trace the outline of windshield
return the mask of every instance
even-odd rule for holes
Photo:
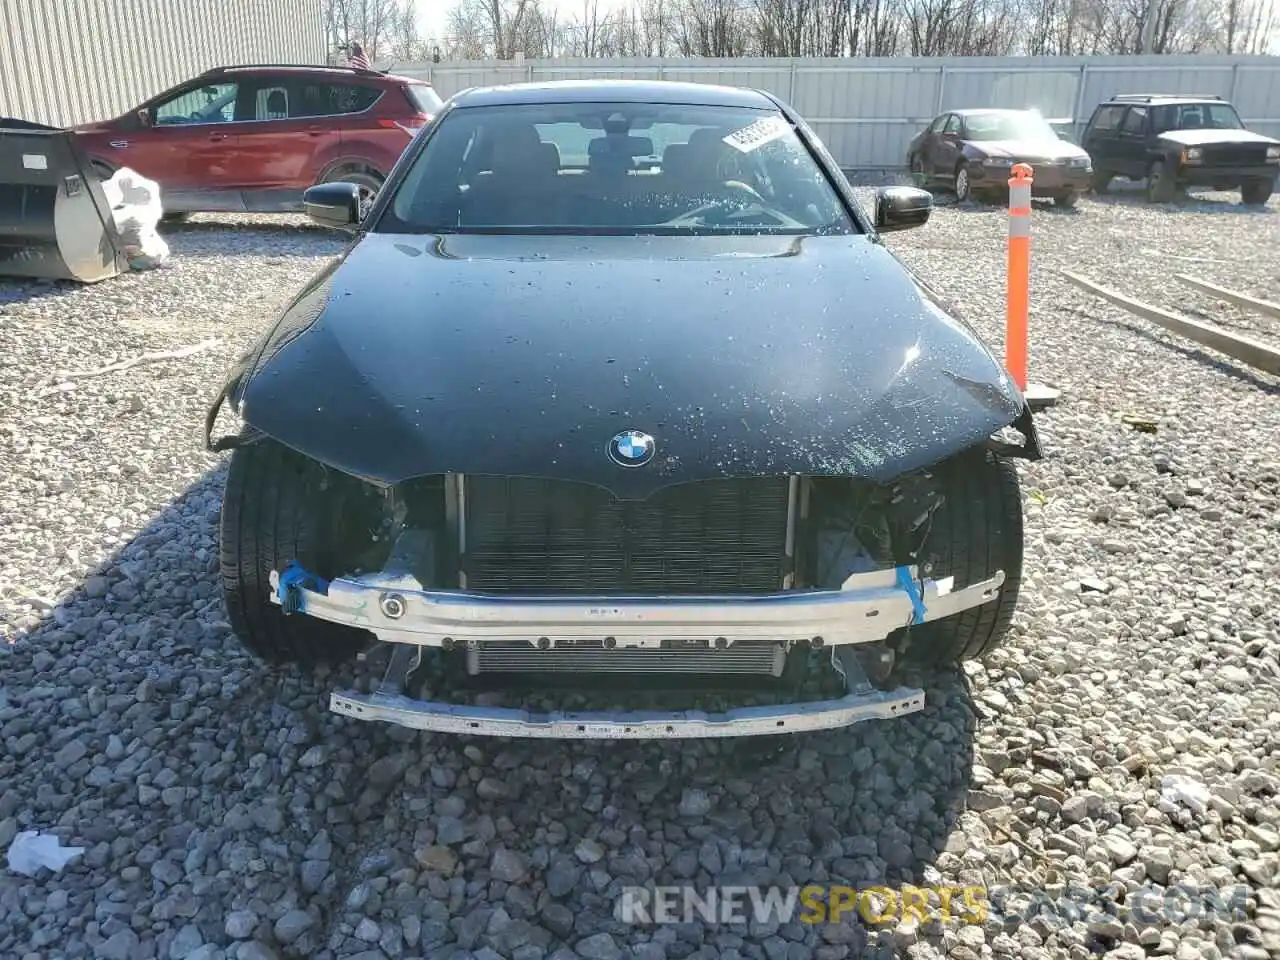
[[[830,182],[789,123],[776,111],[710,106],[640,103],[550,103],[457,108],[444,115],[416,158],[377,228],[381,232],[649,234],[797,234],[858,232]]]
[[[966,139],[977,141],[1002,141],[1009,140],[1038,141],[1059,139],[1057,132],[1040,114],[1031,112],[992,112],[971,114],[966,119]]]
[[[1154,112],[1154,129],[1156,133],[1172,130],[1211,129],[1242,129],[1243,125],[1233,106],[1225,103],[1190,103],[1186,104],[1164,105],[1156,108]]]

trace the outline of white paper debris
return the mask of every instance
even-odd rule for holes
[[[1210,792],[1204,784],[1189,777],[1181,775],[1168,775],[1162,778],[1161,789],[1161,798],[1167,804],[1186,807],[1198,815],[1205,815],[1210,797]]]
[[[62,847],[57,836],[50,834],[41,834],[37,831],[25,831],[16,835],[7,852],[7,862],[10,870],[29,877],[34,876],[40,868],[46,868],[58,873],[72,860],[84,853],[84,847]]]
[[[791,128],[788,122],[783,117],[771,116],[759,119],[723,138],[724,143],[744,153],[750,152],[787,134]]]
[[[133,270],[138,271],[155,268],[166,263],[170,255],[169,247],[157,231],[157,225],[164,214],[159,185],[126,167],[120,169],[101,186],[111,208],[116,226],[124,245],[124,252]]]

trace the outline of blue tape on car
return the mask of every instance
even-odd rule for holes
[[[287,604],[291,590],[296,589],[307,589],[327,595],[329,584],[327,580],[308,571],[295,561],[291,561],[281,573],[278,579],[277,595],[283,604]]]
[[[907,594],[911,601],[913,609],[913,615],[912,624],[924,623],[926,611],[919,585],[911,575],[910,569],[904,565],[896,568],[897,583]]]

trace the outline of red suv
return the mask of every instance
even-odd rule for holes
[[[200,212],[301,212],[303,191],[314,184],[339,180],[359,183],[367,203],[415,134],[443,104],[430,85],[423,81],[350,67],[259,65],[215,68],[170,89],[116,119],[74,127],[84,151],[105,178],[125,165],[160,184],[166,216]]]

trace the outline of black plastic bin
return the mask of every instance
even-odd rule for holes
[[[18,119],[0,118],[0,276],[95,282],[117,275],[129,269],[112,215],[98,176],[83,156],[71,131]]]

